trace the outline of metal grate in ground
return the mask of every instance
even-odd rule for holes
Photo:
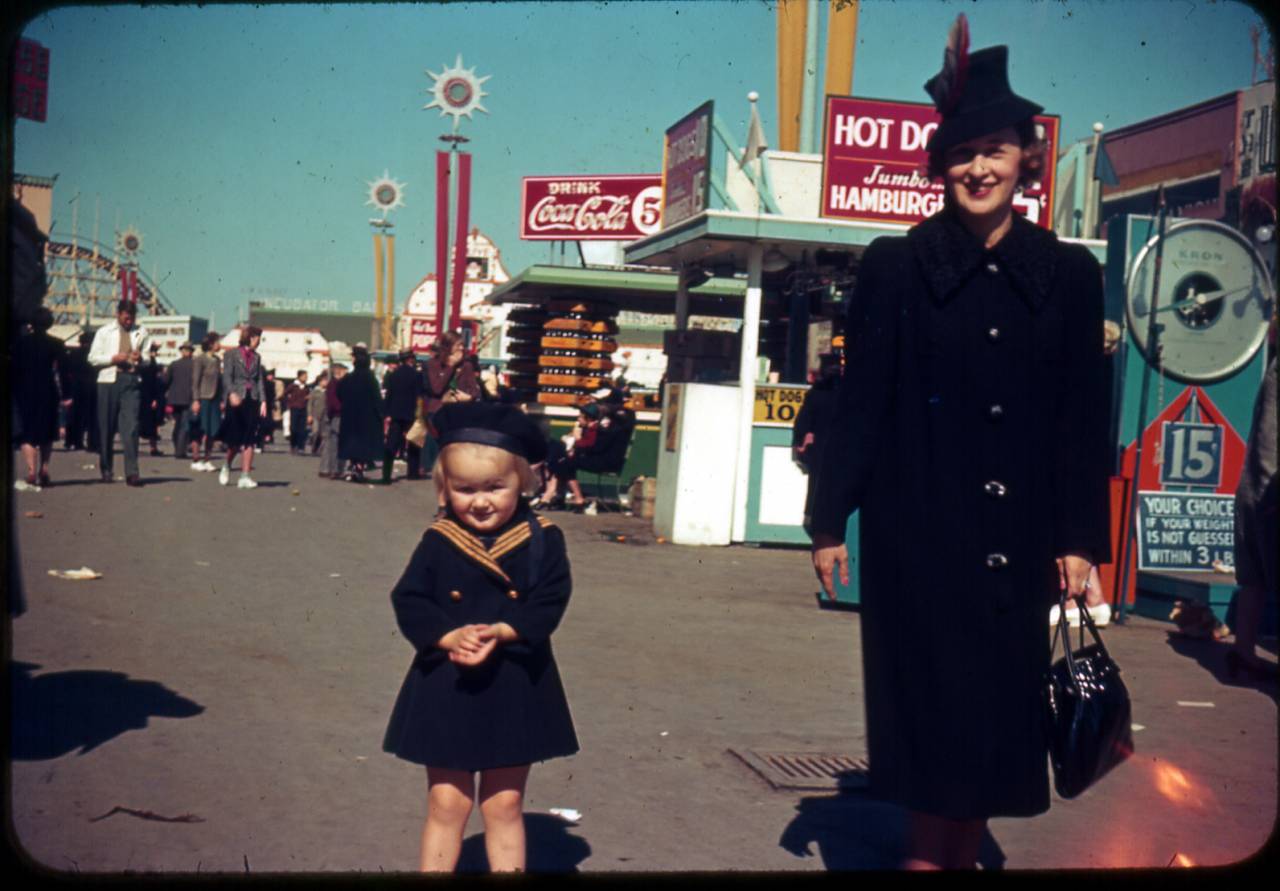
[[[752,769],[775,789],[814,790],[850,790],[866,788],[868,763],[866,758],[839,753],[791,752],[736,750],[731,748],[727,751]]]

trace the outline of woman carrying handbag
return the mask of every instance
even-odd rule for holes
[[[909,810],[908,868],[973,868],[991,817],[1033,816],[1048,809],[1050,797],[1041,687],[1051,657],[1044,619],[1062,589],[1080,595],[1094,563],[1108,559],[1108,402],[1101,341],[1103,303],[1100,265],[1084,247],[1069,245],[1015,213],[1014,199],[1048,162],[1033,118],[1042,107],[1012,93],[1007,80],[1007,47],[997,46],[970,53],[963,15],[952,29],[944,70],[925,85],[942,117],[928,144],[930,176],[943,182],[945,207],[901,236],[876,239],[863,254],[846,326],[847,363],[819,472],[812,515],[815,571],[830,598],[834,572],[847,584],[850,560],[844,542],[848,515],[860,511],[861,628],[871,794]]]

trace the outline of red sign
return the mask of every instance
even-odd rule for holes
[[[943,208],[944,190],[941,180],[931,180],[926,173],[928,156],[925,147],[940,120],[935,108],[930,103],[912,103],[828,96],[824,128],[823,187],[820,212],[821,216],[862,221],[914,224]],[[1053,217],[1053,180],[1058,141],[1058,117],[1039,114],[1034,118],[1045,144],[1042,181],[1023,190],[1014,200],[1014,209],[1042,227],[1051,229]]]
[[[437,320],[433,317],[411,317],[410,322],[409,343],[407,347],[415,352],[428,352],[435,342],[438,332]]]
[[[1246,444],[1224,414],[1201,387],[1188,387],[1148,424],[1142,435],[1142,465],[1139,478],[1139,490],[1161,490],[1165,488],[1161,478],[1162,465],[1179,457],[1192,460],[1218,462],[1214,472],[1217,484],[1212,491],[1226,496],[1235,492],[1243,471]],[[1162,445],[1165,424],[1182,421],[1188,413],[1193,397],[1198,408],[1200,424],[1223,427],[1220,453],[1196,455],[1193,447],[1185,456],[1162,455]],[[1136,441],[1128,444],[1123,455],[1122,472],[1126,478],[1132,479],[1137,445]]]
[[[713,103],[708,101],[666,131],[664,141],[661,224],[664,229],[707,210],[709,202]]]
[[[656,175],[546,176],[523,177],[522,182],[522,210],[521,239],[579,241],[592,240],[633,241],[658,231],[661,211],[662,178]]]
[[[12,95],[15,115],[41,122],[46,121],[50,51],[37,42],[23,38],[18,41],[14,58]]]

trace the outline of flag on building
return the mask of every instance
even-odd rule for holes
[[[1119,184],[1119,180],[1106,148],[1106,140],[1098,140],[1097,151],[1094,161],[1094,178],[1100,181],[1103,185],[1114,186]]]
[[[767,147],[766,139],[758,113],[756,102],[752,101],[751,106],[751,114],[746,146],[742,157],[741,166],[745,166],[760,156]]]

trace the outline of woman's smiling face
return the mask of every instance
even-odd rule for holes
[[[954,206],[963,214],[979,218],[1007,213],[1011,207],[1022,172],[1024,153],[1018,134],[1013,127],[1007,127],[946,149],[944,156],[945,182]]]

